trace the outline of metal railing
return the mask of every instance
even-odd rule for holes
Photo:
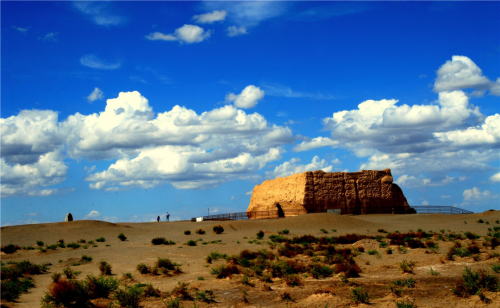
[[[434,206],[431,205],[427,206],[412,206],[417,212],[417,214],[473,214],[473,212],[468,210],[463,209],[451,206]]]
[[[328,209],[320,208],[313,208],[308,210],[302,209],[270,210],[266,211],[259,211],[239,212],[206,216],[202,216],[203,221],[216,221],[237,220],[260,219],[274,219],[290,217],[313,213],[326,213]],[[416,210],[417,214],[472,214],[473,212],[463,209],[451,206],[410,206]],[[391,214],[390,209],[380,209],[382,210],[380,214]],[[191,221],[195,222],[197,218],[192,218]]]

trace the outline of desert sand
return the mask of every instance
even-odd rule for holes
[[[214,221],[192,222],[111,223],[100,221],[83,220],[67,222],[1,227],[1,245],[36,246],[36,240],[51,245],[64,238],[65,244],[83,239],[87,241],[102,237],[106,239],[104,243],[96,242],[99,247],[61,248],[44,252],[37,250],[20,250],[12,254],[1,254],[2,262],[29,260],[35,263],[48,262],[52,264],[47,273],[33,276],[36,287],[25,293],[15,302],[2,301],[2,307],[39,307],[41,299],[51,283],[51,274],[71,265],[83,255],[91,256],[94,261],[71,268],[82,272],[78,279],[84,279],[87,274],[99,275],[98,262],[104,260],[111,264],[113,276],[120,279],[123,273],[132,273],[134,281],[123,281],[122,284],[151,283],[161,291],[169,291],[180,281],[189,283],[190,290],[214,290],[216,303],[195,302],[200,307],[305,307],[342,307],[352,306],[350,292],[352,285],[342,283],[337,273],[327,278],[315,279],[311,276],[303,278],[304,286],[291,288],[279,279],[267,284],[273,291],[263,291],[263,282],[253,278],[254,287],[240,283],[241,275],[235,275],[230,279],[215,279],[210,273],[210,268],[226,262],[220,259],[208,265],[204,259],[212,251],[233,255],[245,249],[252,251],[263,249],[271,250],[268,240],[268,235],[277,234],[278,230],[289,229],[290,233],[287,238],[309,234],[318,237],[343,235],[352,233],[375,236],[382,235],[377,229],[404,232],[420,229],[437,232],[442,229],[455,233],[472,232],[484,237],[500,218],[500,211],[474,214],[452,215],[434,214],[394,215],[386,214],[351,216],[343,216],[332,214],[311,214],[282,219],[219,222],[226,229],[221,235],[212,234],[212,227],[219,223]],[[487,269],[500,262],[498,258],[487,259],[487,253],[500,252],[500,246],[493,249],[484,247],[477,262],[470,258],[458,258],[453,261],[444,261],[443,257],[453,243],[439,240],[437,253],[426,253],[424,248],[410,249],[404,254],[395,250],[393,255],[388,255],[375,239],[364,239],[352,245],[335,245],[341,247],[363,246],[366,252],[356,256],[355,260],[362,270],[359,278],[351,278],[350,281],[365,287],[370,296],[370,305],[359,304],[360,307],[396,307],[395,300],[408,299],[420,307],[500,307],[500,293],[485,292],[486,297],[492,300],[488,305],[477,296],[458,298],[450,290],[459,279],[465,266],[476,269]],[[135,266],[141,262],[151,266],[158,257],[167,258],[182,265],[183,274],[168,277],[161,275],[140,275]],[[404,290],[400,299],[386,287],[394,280],[412,277],[417,281],[415,288]],[[405,259],[415,261],[416,266],[413,274],[403,274],[397,265]],[[141,303],[141,307],[166,307],[158,298],[147,298]],[[163,237],[177,244],[155,246],[150,243],[154,237]],[[254,240],[259,229],[265,232],[264,239],[257,243],[247,243]],[[279,296],[286,289],[292,296],[294,301],[283,301]],[[371,249],[378,249],[381,258],[365,253]],[[186,246],[187,240],[199,240],[196,246]],[[182,301],[183,307],[193,307],[193,301]],[[247,292],[248,304],[242,301],[242,290]],[[128,239],[122,242],[116,237],[123,232]],[[193,232],[201,227],[207,234],[199,235]],[[440,275],[434,276],[429,273],[431,266]],[[477,223],[479,218],[490,223]],[[192,235],[185,235],[184,230],[190,230]],[[328,234],[324,234],[320,229],[328,230]],[[483,238],[475,241],[481,244]]]

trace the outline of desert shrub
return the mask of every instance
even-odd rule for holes
[[[386,242],[380,242],[379,244],[379,248],[384,248],[388,246],[388,243]]]
[[[122,307],[139,308],[139,306],[140,302],[143,297],[143,288],[136,286],[126,286],[125,290],[119,289],[115,292],[115,293],[114,297]]]
[[[118,236],[118,238],[122,241],[124,241],[128,238],[122,233],[121,232]]]
[[[362,271],[356,263],[340,263],[335,265],[335,273],[344,273],[344,276],[347,278],[355,277],[359,277],[359,273]]]
[[[469,231],[465,232],[464,234],[468,239],[472,240],[480,238],[480,236],[475,234],[471,232],[467,232]]]
[[[172,291],[172,295],[184,300],[192,299],[192,296],[189,294],[188,289],[189,283],[179,282],[178,282],[177,286],[174,287]]]
[[[316,263],[315,264],[309,265],[309,273],[316,279],[318,279],[324,277],[328,277],[332,275],[334,271],[330,266]]]
[[[325,229],[320,229],[321,232],[326,234],[329,232]]]
[[[7,254],[11,254],[21,249],[21,247],[17,245],[11,244],[7,244],[9,245],[3,246],[1,248],[1,252],[3,252]]]
[[[44,242],[42,241],[36,241],[37,245],[41,247],[42,246],[44,246]]]
[[[91,256],[83,255],[82,254],[81,260],[84,261],[91,262],[93,259]]]
[[[66,267],[68,268],[63,269],[63,274],[65,275],[67,279],[74,279],[82,272],[78,271],[73,271],[70,267]]]
[[[416,283],[415,279],[411,278],[409,278],[405,280],[399,280],[393,281],[393,284],[397,286],[404,286],[408,288],[414,288],[416,284]]]
[[[202,292],[195,292],[196,295],[195,298],[197,300],[203,301],[207,303],[210,303],[215,301],[215,296],[213,291],[211,290],[206,290]]]
[[[395,303],[397,308],[413,308],[417,306],[408,299],[403,299],[400,301],[396,301]]]
[[[289,230],[287,229],[285,229],[281,231],[282,233],[286,235],[287,234],[289,234]]]
[[[62,278],[62,274],[60,273],[54,272],[51,276],[51,278],[53,282],[57,282]]]
[[[352,233],[354,234],[347,234],[344,236],[333,237],[332,240],[335,242],[333,243],[342,244],[352,244],[362,239],[368,238],[372,238],[369,236],[359,235]]]
[[[253,288],[254,284],[251,281],[250,275],[249,277],[247,274],[244,274],[241,279],[240,282],[245,285],[252,286]]]
[[[201,235],[205,234],[206,232],[200,228],[201,229],[196,230],[195,233]]]
[[[105,238],[103,237],[99,237],[101,238],[97,238],[96,241],[97,242],[105,242]]]
[[[161,293],[158,288],[155,289],[151,283],[147,285],[146,285],[143,292],[143,295],[147,297],[160,297],[161,295]]]
[[[31,288],[36,287],[31,277],[26,278],[18,279],[17,278],[12,280],[2,279],[1,284],[1,299],[6,300],[11,302],[19,298],[22,293],[27,291]]]
[[[57,282],[53,282],[49,287],[49,290],[41,300],[42,307],[51,307],[55,306],[57,307],[61,306],[66,307],[87,307],[89,304],[89,300],[88,289],[87,285],[84,281],[68,280],[61,279]]]
[[[111,275],[111,271],[112,267],[110,264],[103,260],[102,259],[99,263],[99,268],[101,275]]]
[[[480,291],[485,290],[497,292],[499,288],[499,278],[493,275],[490,275],[489,272],[482,270],[475,272],[466,266],[462,274],[462,279],[457,282],[455,286],[452,290],[454,294],[461,297],[465,297],[476,294],[480,293]]]
[[[208,255],[211,259],[216,260],[221,258],[225,258],[228,256],[225,254],[221,254],[217,252],[210,252],[210,254]]]
[[[215,276],[220,279],[223,278],[230,277],[234,274],[238,274],[240,272],[239,271],[236,265],[232,264],[227,264],[229,265],[221,265],[217,267],[212,268],[210,272],[210,274]]]
[[[159,257],[157,261],[155,263],[155,267],[159,268],[163,268],[167,270],[175,270],[176,266],[178,266],[178,265],[167,258],[161,258]]]
[[[494,272],[499,273],[500,273],[500,264],[498,265],[492,265],[491,267]]]
[[[375,249],[371,250],[370,249],[367,253],[370,255],[374,255],[378,253],[379,252]]]
[[[480,219],[476,222],[480,223],[484,223],[485,222],[481,219]]]
[[[363,246],[358,246],[357,248],[360,253],[363,253],[365,250]]]
[[[368,303],[369,301],[369,296],[367,292],[367,290],[366,292],[363,286],[351,289],[351,299],[355,304],[364,303]]]
[[[191,231],[189,230],[185,230],[184,233],[186,235],[190,235],[191,233]]]
[[[406,259],[399,263],[399,268],[405,273],[413,273],[413,269],[416,264],[416,262],[412,261],[407,261]]]
[[[76,242],[78,243],[86,243],[86,240],[85,239],[81,239]]]
[[[256,235],[258,239],[262,239],[264,237],[264,233],[261,229]]]
[[[270,235],[269,238],[272,242],[277,243],[281,243],[286,241],[287,239],[281,236],[277,235],[272,234],[274,235]]]
[[[430,268],[430,274],[435,276],[440,275],[440,273],[436,271],[435,272],[431,266]]]
[[[295,274],[289,274],[291,275],[287,275],[283,278],[286,284],[287,285],[292,287],[304,285],[303,284],[302,280],[299,275]]]
[[[219,224],[219,225],[213,227],[213,233],[218,234],[220,234],[224,232],[224,228]]]
[[[192,240],[190,240],[186,242],[186,245],[191,246],[196,246],[196,244],[197,246],[196,241]]]
[[[389,247],[386,251],[387,254],[393,254],[393,249]]]
[[[133,278],[131,273],[129,272],[124,273],[122,275],[122,279],[128,280],[132,280]]]
[[[86,277],[86,281],[88,288],[88,294],[91,299],[100,298],[107,298],[111,292],[117,291],[119,285],[119,281],[112,277],[105,278],[104,276],[99,276],[89,275]]]
[[[65,246],[75,249],[76,249],[82,246],[76,243],[70,243]]]
[[[166,239],[162,237],[156,237],[158,238],[153,238],[151,242],[154,245],[160,245],[164,244],[164,243]]]
[[[149,271],[148,266],[143,263],[141,263],[136,266],[137,272],[138,270],[141,274],[145,274],[149,273]]]

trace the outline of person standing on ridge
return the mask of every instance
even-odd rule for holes
[[[170,214],[167,212],[166,217],[167,221],[169,221]]]
[[[157,222],[161,221],[160,220],[160,216],[157,217]]]

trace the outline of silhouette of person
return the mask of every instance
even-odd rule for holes
[[[161,221],[160,220],[160,216],[157,217],[157,222]]]
[[[167,221],[169,221],[170,214],[167,212],[166,217]]]

